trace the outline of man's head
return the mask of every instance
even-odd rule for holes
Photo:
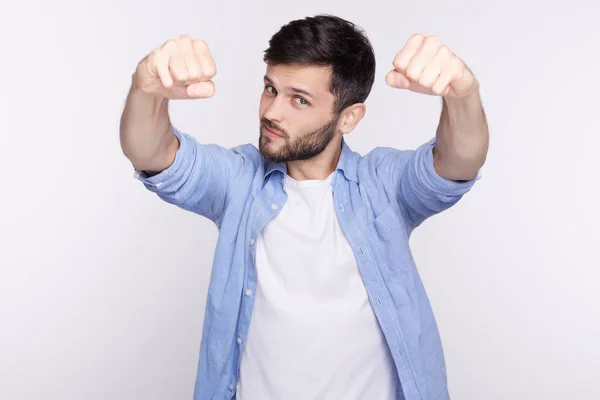
[[[323,151],[334,137],[351,131],[365,113],[364,103],[370,92],[374,81],[375,59],[372,47],[367,37],[353,24],[336,16],[320,15],[290,22],[281,28],[271,39],[264,55],[267,68],[259,112],[260,122],[260,151],[268,158],[277,162],[285,162],[310,159]]]

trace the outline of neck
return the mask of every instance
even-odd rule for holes
[[[298,181],[307,180],[322,180],[326,178],[334,172],[337,166],[341,153],[341,143],[342,139],[341,135],[336,135],[322,152],[316,156],[307,160],[293,161],[287,163],[287,172],[289,176]]]

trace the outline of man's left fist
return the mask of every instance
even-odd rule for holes
[[[464,98],[476,92],[479,87],[479,83],[464,62],[459,58],[435,36],[425,36],[421,34],[415,34],[409,38],[404,47],[396,56],[393,62],[394,69],[386,74],[386,82],[391,86],[420,93],[456,98]]]

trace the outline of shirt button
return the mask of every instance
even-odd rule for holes
[[[277,204],[273,203],[271,206],[271,207],[273,210],[277,210],[278,207]]]
[[[255,240],[253,239],[250,240],[250,244],[252,247],[255,243]]]
[[[242,342],[241,338],[237,338],[237,342],[239,346],[240,344],[241,346]]]
[[[252,291],[251,289],[247,289],[245,293],[248,297],[252,295]]]
[[[234,389],[233,384],[230,384],[229,386],[229,390],[232,391],[233,391],[233,387]]]

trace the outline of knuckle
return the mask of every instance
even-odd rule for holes
[[[184,72],[177,72],[174,80],[179,84],[187,82],[188,80],[187,74]]]
[[[209,49],[208,45],[204,40],[200,39],[196,39],[195,41],[194,39],[194,45],[199,49],[203,50],[207,50]]]
[[[405,66],[401,59],[397,57],[393,62],[393,65],[396,70],[402,70],[406,67]]]
[[[178,82],[185,81],[187,78],[187,72],[178,65],[172,65],[171,68],[171,74],[174,80]]]
[[[216,66],[212,65],[209,65],[203,69],[203,75],[206,77],[211,78],[216,75]]]
[[[176,76],[179,81],[184,81],[188,79],[188,72],[184,69],[180,67],[178,68],[176,68],[175,71]]]
[[[408,78],[413,81],[417,81],[419,77],[417,72],[413,69],[408,69],[405,74],[407,78]]]
[[[432,86],[431,85],[431,83],[430,78],[429,78],[425,76],[420,76],[422,77],[419,77],[418,81],[417,81],[419,85],[426,87]]]
[[[437,85],[439,86],[435,86],[432,88],[432,92],[437,95],[441,95],[444,94],[445,88],[441,86]]]
[[[179,36],[178,41],[183,42],[192,42],[192,41],[191,37],[187,34],[183,34]]]
[[[444,56],[448,56],[452,54],[451,50],[445,45],[442,45],[439,50],[439,53]]]
[[[172,49],[177,47],[177,44],[175,40],[171,39],[169,39],[163,44],[162,48],[168,49]]]
[[[413,34],[410,38],[410,40],[422,40],[425,36],[423,34],[419,33],[417,33]]]
[[[458,57],[453,54],[450,61],[450,65],[454,68],[461,68],[464,64]]]
[[[439,47],[444,46],[443,42],[442,41],[439,37],[435,35],[430,35],[427,40],[430,44],[436,46],[434,47]]]
[[[177,51],[178,46],[176,41],[172,39],[168,39],[159,50],[163,51],[161,52],[172,53],[176,51]]]
[[[148,60],[150,64],[154,64],[160,59],[161,55],[162,54],[161,49],[154,49],[148,56]]]
[[[188,72],[188,78],[191,80],[197,80],[201,78],[202,76],[202,74],[198,66],[193,66],[192,68],[188,67],[189,71]]]

